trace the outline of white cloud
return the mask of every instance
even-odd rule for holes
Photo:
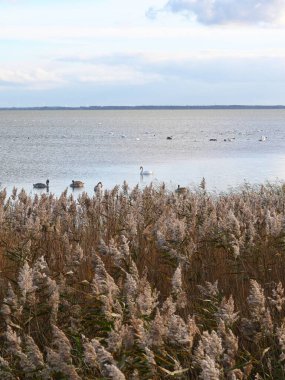
[[[53,71],[44,68],[36,67],[32,69],[21,69],[15,68],[9,69],[0,67],[0,87],[16,87],[14,86],[25,87],[31,89],[47,89],[56,87],[62,84],[63,80]]]
[[[163,8],[161,9],[150,8],[146,13],[149,18],[155,18],[158,13],[166,11],[176,13],[180,13],[197,21],[202,24],[210,25],[211,24],[229,24],[233,23],[250,24],[277,24],[281,22],[285,12],[285,0],[169,0]]]
[[[77,76],[77,81],[85,83],[96,83],[118,85],[116,84],[131,85],[142,85],[153,82],[156,82],[160,80],[160,76],[159,73],[155,73],[145,72],[133,67],[124,65],[119,65],[116,64],[112,65],[88,65],[88,67],[80,68],[77,73],[72,73]]]
[[[164,39],[171,38],[188,37],[192,35],[194,32],[187,27],[180,27],[176,28],[170,27],[131,27],[127,26],[103,28],[91,27],[58,27],[49,28],[51,27],[18,26],[10,27],[0,25],[0,40],[20,40],[43,41],[48,40],[56,42],[70,40],[73,44],[80,43],[80,39],[88,43],[92,39],[100,40],[104,38],[112,40],[120,40],[125,39],[126,41],[130,40],[145,39]]]
[[[256,56],[247,52],[240,54],[234,51],[225,53],[208,51],[197,55],[185,52],[179,56],[168,53],[162,54],[129,54],[125,56],[116,54],[112,55],[87,55],[79,57],[61,55],[59,59],[40,64],[24,63],[19,70],[16,63],[5,67],[0,64],[0,104],[5,105],[15,105],[15,99],[23,99],[19,105],[90,104],[115,104],[119,105],[136,104],[226,104],[230,103],[267,104],[282,103],[284,96],[285,74],[285,55],[272,51],[270,56]]]
[[[244,83],[256,83],[262,80],[266,81],[279,82],[285,81],[285,52],[281,52],[273,50],[264,55],[262,51],[253,53],[247,51],[243,52],[230,51],[226,52],[212,51],[208,51],[197,53],[186,53],[174,55],[170,53],[160,54],[147,53],[141,54],[137,53],[100,55],[87,55],[78,57],[74,56],[62,56],[56,62],[66,73],[65,78],[77,78],[76,80],[80,82],[88,82],[117,85],[119,84],[134,85],[144,85],[150,83],[167,82],[174,79],[182,82],[227,83],[235,82]]]
[[[76,84],[105,85],[144,85],[148,83],[159,82],[161,78],[160,74],[149,70],[145,70],[145,66],[139,67],[128,64],[123,64],[115,59],[109,61],[102,57],[97,60],[93,58],[89,60],[61,59],[53,62],[53,64],[46,64],[41,67],[31,64],[26,64],[24,68],[19,69],[15,66],[11,68],[0,66],[0,89],[13,88],[24,88],[28,90],[45,90],[66,87]]]
[[[285,50],[277,49],[269,49],[265,52],[262,50],[249,51],[251,50],[238,51],[229,49],[227,51],[210,49],[212,50],[187,51],[177,52],[174,54],[171,52],[155,52],[150,51],[142,52],[138,51],[130,52],[132,51],[125,52],[104,54],[100,53],[90,54],[63,54],[54,59],[54,62],[70,64],[81,64],[94,65],[98,67],[101,65],[106,65],[106,67],[117,67],[123,69],[127,67],[143,68],[147,64],[158,64],[162,63],[177,64],[187,64],[190,62],[201,60],[206,62],[216,60],[224,60],[226,61],[235,59],[240,60],[254,59],[256,61],[262,61],[266,58],[267,59],[277,60],[281,59],[285,62]]]
[[[160,54],[147,53],[141,54],[137,53],[100,55],[86,55],[79,57],[62,55],[57,59],[44,63],[24,63],[20,70],[15,62],[13,65],[0,66],[0,93],[4,93],[8,89],[14,93],[27,90],[31,93],[41,91],[47,92],[51,90],[59,94],[72,92],[74,88],[80,89],[81,96],[86,90],[95,92],[99,89],[107,88],[115,93],[119,89],[129,88],[136,89],[138,98],[148,91],[152,93],[155,89],[159,89],[163,92],[167,87],[172,88],[171,93],[178,94],[184,86],[188,88],[216,86],[224,87],[235,86],[242,88],[254,87],[262,83],[276,88],[276,91],[283,91],[285,80],[285,53],[274,51],[267,55],[257,55],[246,52],[233,52],[206,51],[196,54],[187,51],[176,56],[170,53]],[[136,101],[129,94],[130,101]]]

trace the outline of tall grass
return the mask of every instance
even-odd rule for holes
[[[285,322],[284,318],[285,248],[285,192],[281,185],[245,186],[234,191],[219,195],[207,193],[204,181],[199,189],[180,194],[169,192],[164,186],[129,189],[127,184],[104,192],[100,189],[93,198],[84,193],[77,199],[64,192],[59,198],[47,194],[31,197],[15,188],[9,197],[4,190],[0,192],[0,300],[1,304],[0,379],[162,379],[166,378],[214,380],[219,379],[285,379]]]

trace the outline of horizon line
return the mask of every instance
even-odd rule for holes
[[[23,106],[16,106],[0,107],[0,111],[7,110],[133,110],[156,110],[163,109],[168,110],[175,109],[179,110],[188,109],[285,109],[285,105],[244,105],[235,104],[231,105],[146,105],[124,106],[117,106],[113,105],[109,106],[58,106]]]

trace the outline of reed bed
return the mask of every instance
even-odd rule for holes
[[[221,194],[209,194],[203,181],[200,187],[182,194],[168,191],[164,186],[129,189],[126,183],[109,191],[99,190],[92,198],[85,193],[76,199],[65,192],[58,198],[51,194],[31,197],[15,188],[9,197],[4,189],[0,193],[0,322],[1,326],[0,349],[0,379],[55,379],[59,380],[100,379],[202,379],[206,380],[265,379],[285,379],[285,321],[284,317],[285,249],[285,188],[281,185],[244,186],[234,191]]]

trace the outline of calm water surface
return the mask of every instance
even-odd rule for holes
[[[58,195],[67,188],[73,179],[85,181],[85,191],[93,193],[94,185],[101,180],[105,188],[109,188],[126,180],[130,185],[166,182],[171,187],[199,184],[204,176],[209,189],[221,191],[245,182],[258,183],[285,179],[285,110],[178,110],[141,111],[0,111],[0,151],[1,167],[0,176],[1,188],[7,187],[9,193],[14,186],[34,193],[32,184],[50,179],[50,191]],[[151,170],[155,173],[149,177],[140,177],[139,168],[142,164],[146,170]],[[267,141],[259,142],[261,136],[267,136]],[[167,140],[167,136],[173,136],[172,140]]]

